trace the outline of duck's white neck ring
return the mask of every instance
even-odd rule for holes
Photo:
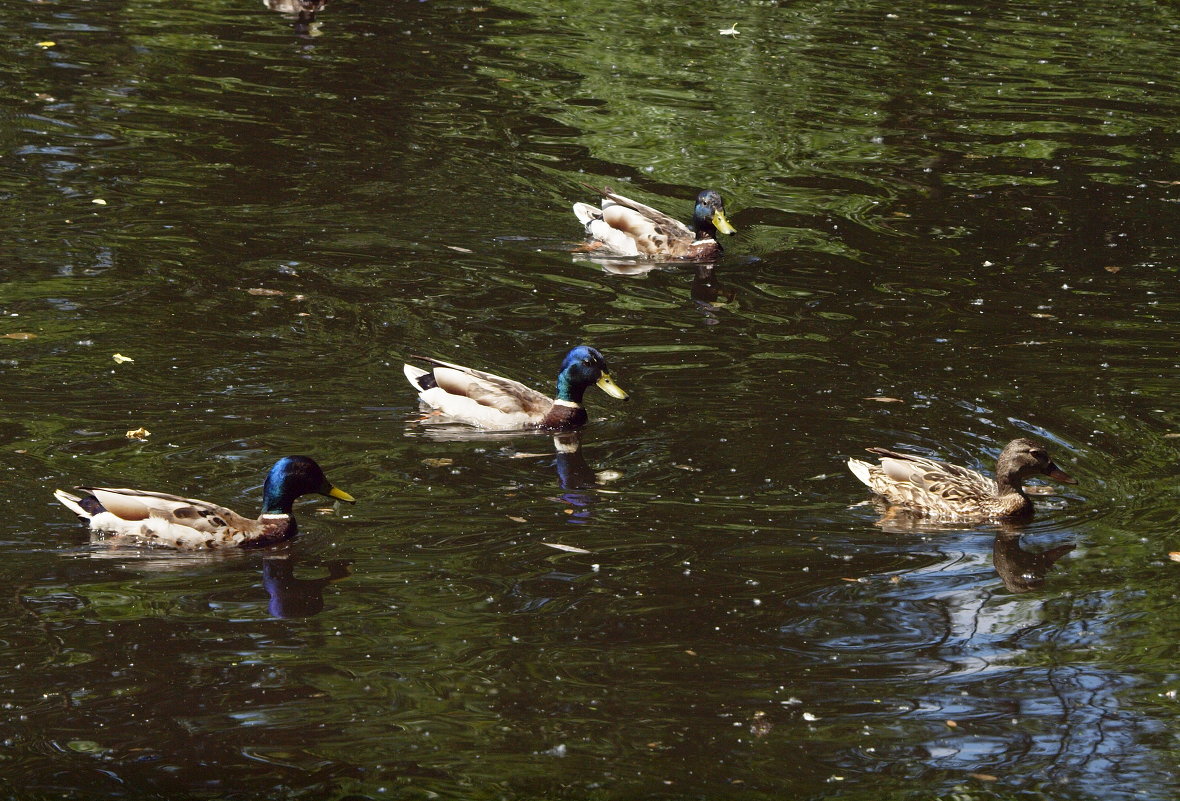
[[[582,404],[575,402],[561,399],[557,399],[553,402],[555,406],[562,406],[574,408],[582,408]]]
[[[286,519],[290,517],[290,514],[280,513],[265,513],[260,515],[260,519]]]

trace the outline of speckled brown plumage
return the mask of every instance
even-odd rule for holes
[[[1077,482],[1055,465],[1042,445],[1021,437],[1007,444],[998,459],[995,480],[969,469],[920,456],[878,448],[866,449],[882,458],[878,465],[850,458],[847,465],[859,479],[889,502],[934,518],[949,520],[1011,519],[1031,515],[1034,507],[1023,488],[1023,480],[1034,475],[1045,475],[1056,480],[1072,484]]]

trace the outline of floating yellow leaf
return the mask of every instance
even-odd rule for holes
[[[152,433],[145,428],[141,427],[134,430],[128,430],[125,435],[128,439],[146,440]]]
[[[526,523],[527,521],[525,518],[517,516],[508,515],[507,518],[512,521],[519,523]]]
[[[998,781],[998,777],[990,774],[978,773],[968,773],[969,776],[980,781],[989,782],[994,782]]]
[[[473,253],[473,251],[469,249],[457,246],[447,245],[446,247],[456,252],[468,254]]]
[[[247,288],[247,293],[252,295],[261,296],[281,296],[285,294],[285,292],[276,289],[258,288]]]
[[[450,458],[427,458],[422,460],[422,464],[431,467],[442,467],[449,466],[454,464],[454,460]]]
[[[1168,554],[1169,559],[1176,562],[1180,562],[1180,551],[1173,551]]]
[[[54,41],[42,41],[37,43],[37,47],[47,48],[54,47],[57,43]]]
[[[945,721],[947,727],[953,728],[957,728],[959,724],[953,720],[949,720]]]
[[[115,353],[112,357],[115,362],[119,364],[130,362],[134,362],[134,358],[127,357],[119,353]]]
[[[0,335],[1,338],[16,340],[28,340],[36,338],[36,334],[25,332],[13,332]]]
[[[905,401],[898,398],[886,396],[873,396],[864,398],[862,399],[866,400],[884,403],[904,403]]]
[[[100,205],[104,206],[107,205],[107,200],[100,198],[94,198],[91,202],[96,205]]]

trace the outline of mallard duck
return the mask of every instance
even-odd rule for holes
[[[403,367],[406,377],[418,393],[422,402],[451,420],[491,430],[537,429],[551,431],[572,429],[583,425],[588,419],[582,403],[584,391],[593,383],[615,399],[628,400],[628,394],[611,379],[603,354],[590,346],[577,346],[567,353],[557,378],[556,399],[551,398],[516,381],[474,369],[427,357],[412,357],[437,365],[430,370],[423,370],[407,364]]]
[[[722,249],[716,238],[718,233],[733,234],[735,230],[726,218],[723,201],[719,193],[710,189],[701,191],[697,197],[691,229],[676,219],[643,204],[614,193],[608,188],[587,187],[603,195],[600,209],[585,203],[575,203],[572,208],[591,240],[584,248],[597,254],[625,257],[641,257],[705,261],[717,258]]]
[[[293,537],[297,529],[292,512],[293,502],[303,494],[318,493],[352,503],[355,499],[329,482],[318,464],[307,456],[287,456],[275,463],[266,478],[263,490],[263,511],[257,519],[248,519],[227,508],[204,501],[162,493],[121,488],[77,487],[86,494],[79,496],[55,489],[54,496],[87,523],[92,531],[115,535],[115,541],[127,544],[156,545],[186,550],[263,546]]]
[[[1034,507],[1022,487],[1025,478],[1040,474],[1067,484],[1077,484],[1076,480],[1057,467],[1043,446],[1029,439],[1021,438],[1009,442],[998,457],[995,481],[973,470],[914,455],[898,453],[882,448],[867,448],[869,452],[882,457],[878,465],[850,458],[847,465],[856,477],[891,503],[916,511],[928,517],[953,520],[1014,518],[1030,515]]]

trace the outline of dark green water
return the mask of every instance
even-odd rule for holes
[[[6,798],[333,799],[1171,799],[1177,797],[1177,566],[1178,322],[1178,12],[1168,3],[771,4],[330,2],[306,35],[258,2],[13,1],[0,28],[0,509],[0,676],[0,791]],[[360,503],[345,509],[305,500],[299,538],[282,547],[221,557],[95,545],[49,492],[82,483],[178,491],[256,512],[264,470],[282,453],[311,453]],[[549,389],[563,351],[584,341],[602,348],[632,399],[626,406],[593,390],[581,454],[559,462],[545,436],[456,437],[424,430],[399,365],[412,352],[470,363]],[[1080,484],[1037,498],[1039,514],[1029,526],[908,530],[879,518],[843,462],[866,446],[904,447],[988,470],[1002,443],[1020,434],[1040,438]],[[685,218],[699,187],[720,189],[739,231],[710,275],[681,266],[622,276],[567,251],[581,236],[569,204],[590,199],[578,182],[606,183]]]

